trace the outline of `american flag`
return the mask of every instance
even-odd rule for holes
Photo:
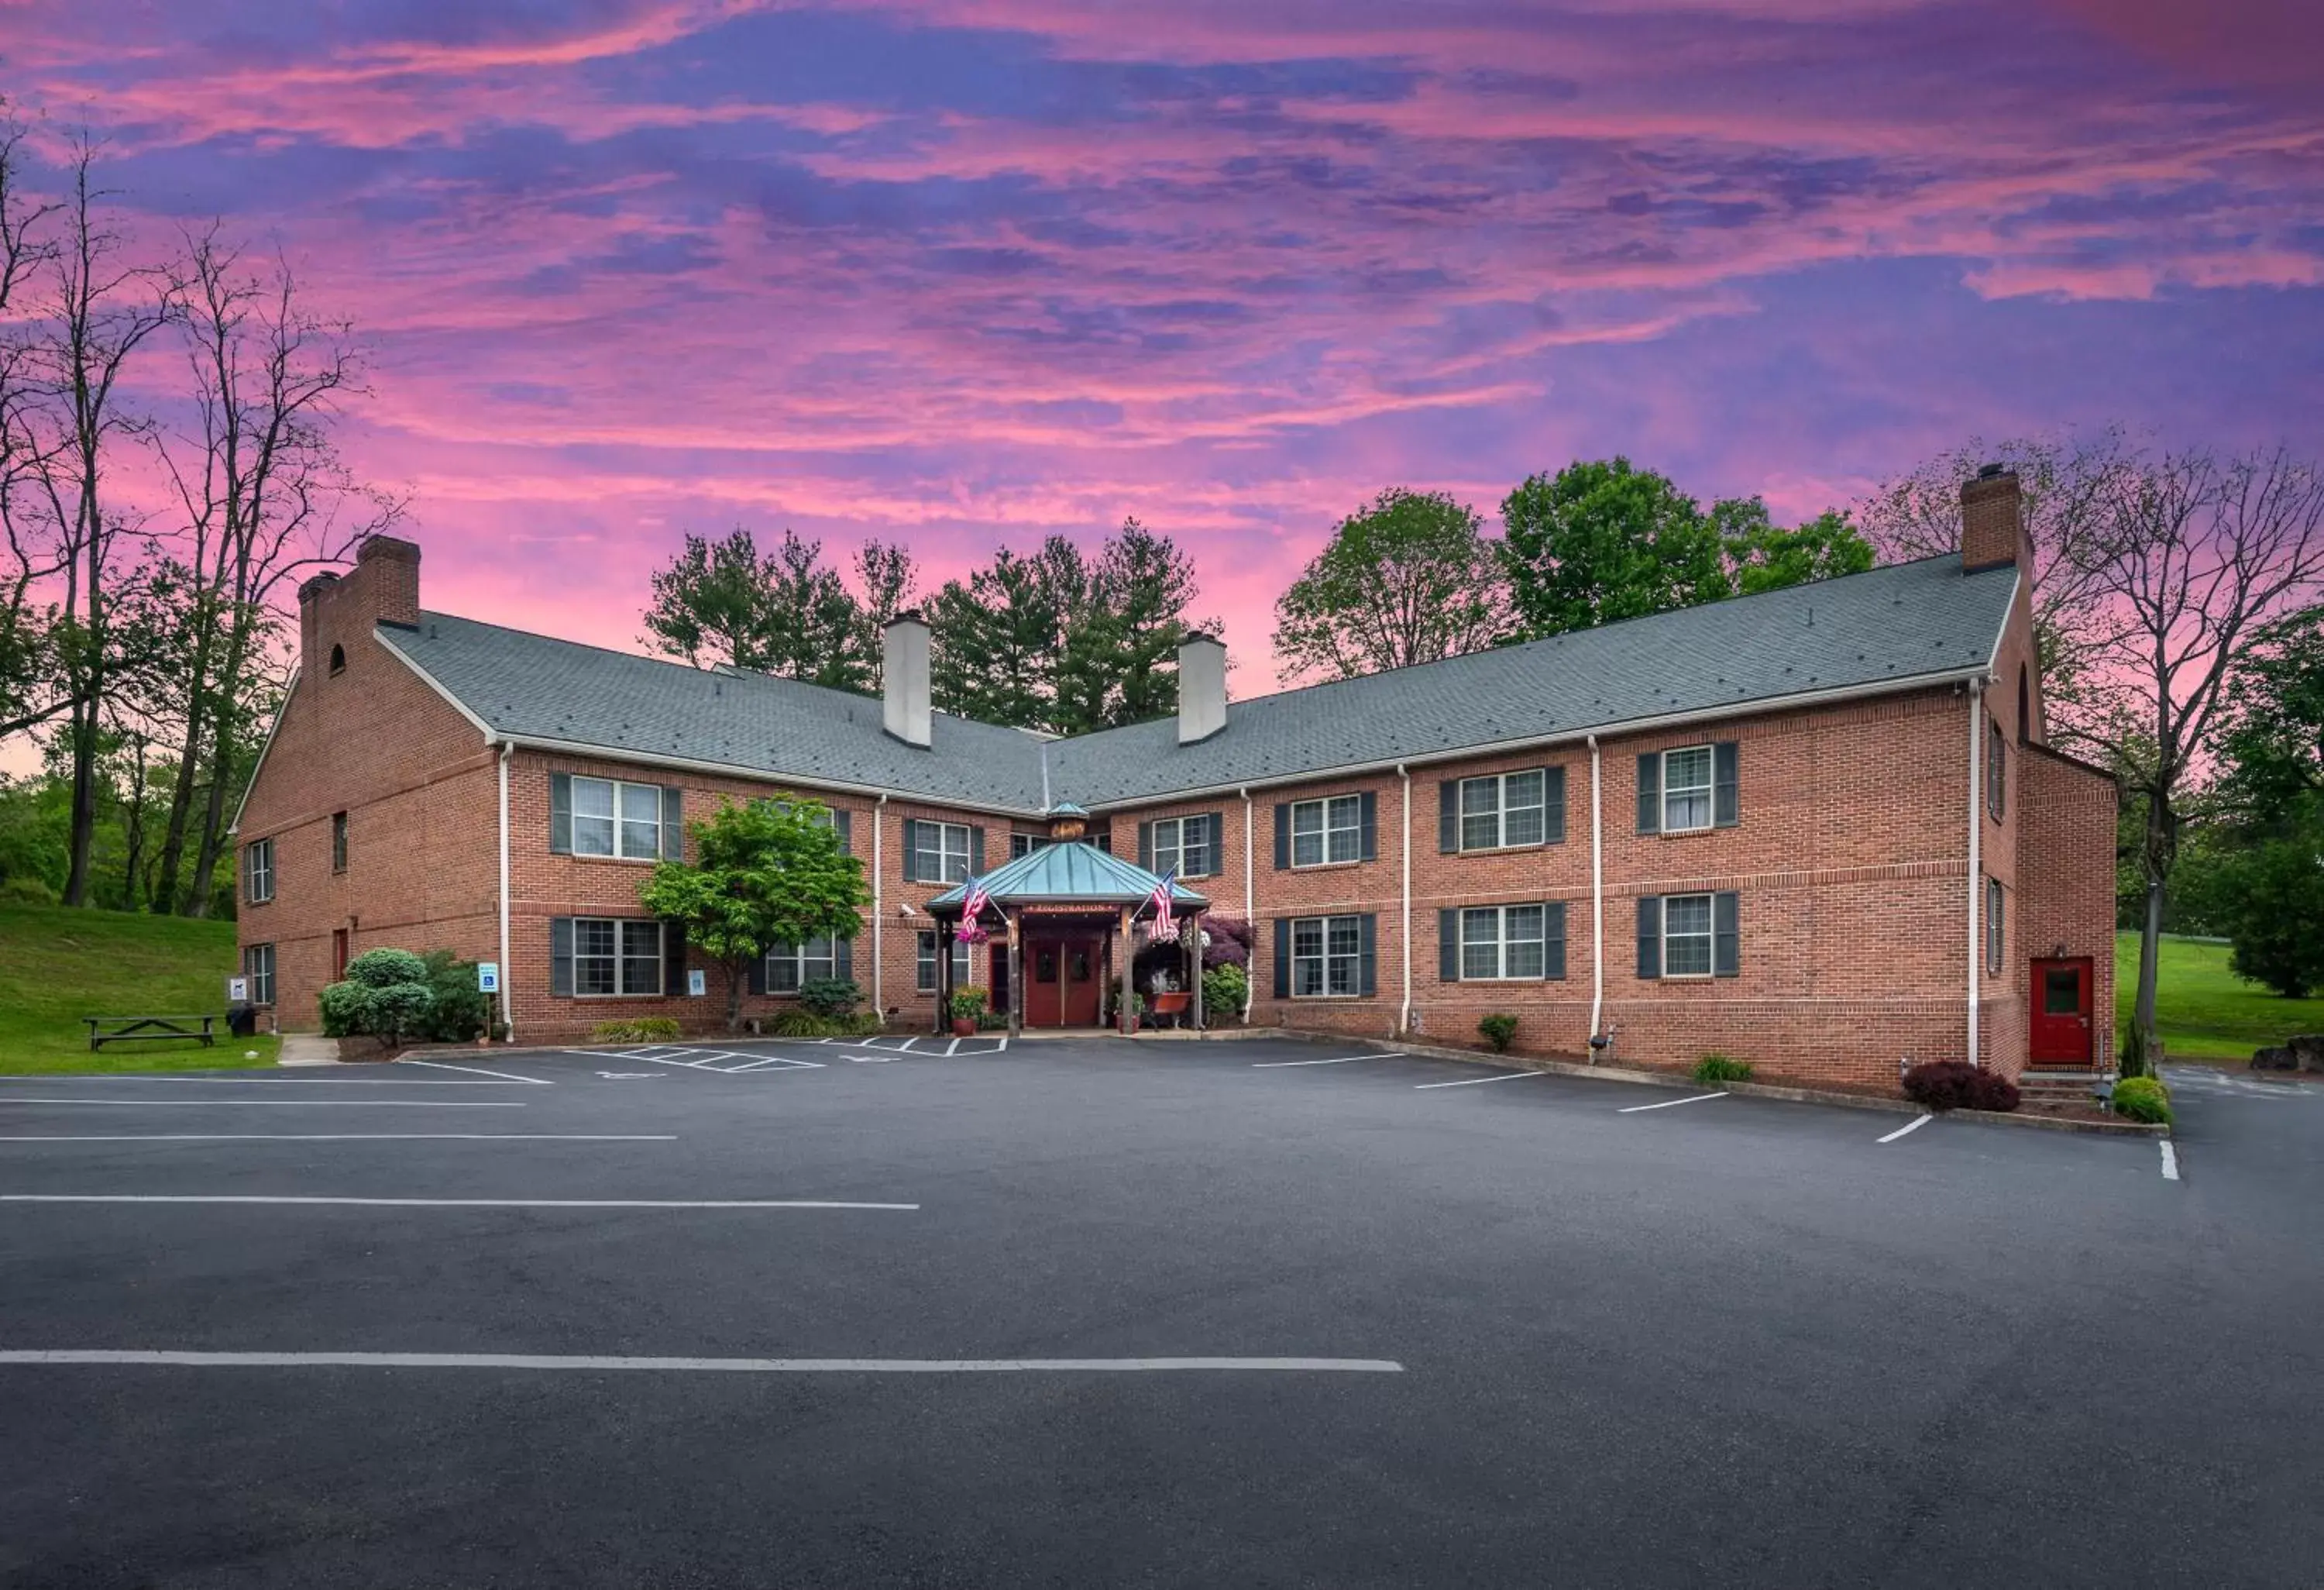
[[[989,903],[989,896],[983,881],[972,876],[967,882],[967,892],[963,903],[959,934],[964,937],[973,925],[979,922],[982,912]]]
[[[1149,896],[1155,909],[1152,931],[1155,938],[1161,939],[1174,936],[1176,930],[1172,897],[1176,871],[1175,867],[1164,875]]]

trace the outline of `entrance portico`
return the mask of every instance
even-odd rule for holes
[[[1085,812],[1067,803],[1052,810],[1049,841],[983,876],[955,886],[929,902],[927,910],[939,936],[956,934],[971,895],[982,895],[976,922],[1005,954],[1006,975],[994,980],[1005,987],[1010,1031],[1099,1026],[1109,1002],[1117,1016],[1132,1007],[1133,927],[1142,918],[1151,920],[1160,876],[1084,841]],[[1201,1025],[1198,918],[1210,903],[1205,897],[1174,883],[1170,887],[1183,981],[1193,994],[1193,1021]],[[938,955],[937,1031],[949,1023],[952,957]]]

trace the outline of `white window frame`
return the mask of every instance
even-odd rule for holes
[[[2006,944],[2006,892],[2000,881],[1989,876],[1987,880],[1985,931],[1987,968],[1990,973],[1998,974],[2004,970]]]
[[[1149,834],[1151,870],[1158,875],[1167,875],[1175,867],[1181,879],[1214,876],[1217,869],[1216,847],[1207,814],[1154,820]],[[1204,837],[1191,847],[1185,841],[1185,829],[1191,823]],[[1185,859],[1190,852],[1203,860],[1200,867],[1190,864]],[[1166,843],[1165,829],[1169,836]]]
[[[1713,746],[1707,743],[1696,745],[1675,747],[1662,753],[1661,803],[1662,832],[1668,834],[1699,832],[1712,828],[1716,822],[1716,753]],[[1672,758],[1690,757],[1699,753],[1702,758],[1702,781],[1674,789],[1672,778]],[[1694,800],[1700,798],[1702,816],[1701,822],[1680,822],[1674,819],[1673,804],[1676,799]]]
[[[244,903],[254,905],[268,903],[273,900],[275,892],[273,838],[269,837],[250,842],[244,847]]]
[[[271,1007],[274,1003],[276,960],[276,946],[272,942],[246,945],[243,956],[244,974],[247,983],[248,1003]]]
[[[918,882],[951,885],[964,883],[970,874],[972,834],[970,826],[920,819],[916,820],[913,874]],[[935,859],[936,871],[933,875],[927,867],[930,857]],[[933,833],[936,847],[931,849],[928,843]],[[957,858],[958,871],[954,873],[951,864]]]
[[[1292,963],[1289,984],[1293,999],[1361,998],[1361,916],[1347,914],[1294,919],[1291,923]],[[1334,929],[1343,924],[1345,932],[1353,936],[1351,948],[1343,950],[1333,948]],[[1302,991],[1303,966],[1314,966],[1315,987]],[[1334,989],[1332,985],[1334,973],[1344,966],[1346,987]],[[1312,933],[1314,948],[1302,948],[1303,934]]]
[[[1460,852],[1465,853],[1540,846],[1547,844],[1546,812],[1546,769],[1526,769],[1460,780],[1456,805]],[[1534,814],[1537,835],[1530,839],[1508,839],[1510,818],[1528,811]],[[1527,804],[1510,805],[1508,786],[1511,780],[1535,780],[1534,800]],[[1489,820],[1492,826],[1489,842],[1472,843],[1470,835],[1471,819]],[[1490,787],[1492,805],[1471,807],[1471,787],[1480,791]]]
[[[1509,905],[1463,909],[1460,914],[1460,981],[1544,981],[1546,977],[1546,906],[1535,901]],[[1512,970],[1512,953],[1528,945],[1534,950],[1535,971]],[[1512,916],[1528,911],[1533,916],[1530,937],[1516,937],[1511,930]],[[1485,964],[1481,958],[1471,961],[1471,949],[1489,951],[1490,970],[1473,970],[1471,966]],[[1474,937],[1471,928],[1490,923],[1490,938]]]
[[[666,995],[666,925],[658,919],[628,917],[617,918],[575,917],[571,919],[573,937],[572,972],[573,998],[606,999],[659,997]],[[651,961],[654,969],[650,988],[638,989],[629,985],[628,974],[632,964],[646,960],[644,953],[632,949],[640,930],[651,930],[653,948]],[[583,963],[611,963],[613,986],[609,990],[584,991]],[[612,926],[612,953],[583,953],[584,931],[601,924]]]
[[[916,965],[916,993],[931,995],[937,992],[938,962],[935,944],[938,933],[923,930],[917,935]],[[969,986],[971,982],[970,948],[955,936],[946,934],[951,941],[954,975],[953,985],[955,990]]]
[[[662,848],[662,817],[664,792],[663,786],[575,774],[571,776],[571,855],[603,859],[659,861]],[[604,788],[610,791],[609,814],[583,813],[582,803],[584,788]],[[585,846],[583,824],[610,823],[610,848],[602,850]],[[654,837],[650,850],[635,849],[628,843],[628,828],[650,825]],[[650,819],[627,815],[633,796],[648,802],[652,814]]]
[[[807,981],[835,979],[837,975],[836,937],[824,936],[801,946],[778,945],[770,949],[765,963],[765,988],[770,996],[796,996]],[[777,969],[784,969],[790,980],[787,985],[777,983]]]
[[[1362,840],[1361,796],[1345,795],[1291,802],[1290,864],[1294,869],[1351,864],[1361,860]],[[1302,839],[1313,840],[1315,851],[1314,859],[1301,860]],[[1341,840],[1344,839],[1346,855],[1336,854]]]
[[[1010,855],[1011,860],[1021,858],[1038,849],[1056,842],[1051,837],[1013,831],[1010,836]]]
[[[1662,925],[1661,976],[1671,980],[1710,980],[1715,975],[1716,947],[1716,895],[1708,892],[1663,896],[1661,914]],[[1702,901],[1703,914],[1702,930],[1674,933],[1672,926],[1676,904]],[[1674,971],[1673,948],[1674,941],[1698,942],[1702,945],[1702,970]]]

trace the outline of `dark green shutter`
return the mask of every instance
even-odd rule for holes
[[[1373,996],[1377,991],[1376,961],[1376,915],[1367,913],[1360,916],[1360,957],[1359,994],[1363,996]]]
[[[1292,808],[1288,803],[1275,806],[1274,865],[1277,870],[1286,870],[1291,865],[1292,846]]]
[[[766,957],[763,954],[749,963],[746,972],[746,991],[752,995],[765,995],[768,986]]]
[[[918,821],[907,818],[902,825],[902,880],[908,883],[918,882],[916,868],[918,850],[917,837]]]
[[[549,848],[552,854],[570,854],[572,850],[572,776],[567,773],[553,773],[550,778],[550,824]]]
[[[1360,858],[1364,861],[1375,861],[1378,855],[1377,837],[1377,793],[1368,790],[1360,794]]]
[[[574,929],[572,918],[552,918],[549,924],[551,957],[551,992],[553,995],[572,996],[574,990]]]
[[[1737,827],[1739,821],[1738,744],[1733,741],[1724,741],[1714,744],[1714,827]]]
[[[834,822],[840,839],[842,851],[853,854],[852,835],[852,810],[837,808],[834,812]]]
[[[1273,981],[1274,997],[1279,1001],[1290,997],[1291,980],[1291,921],[1286,919],[1279,919],[1275,921]]]
[[[1565,838],[1566,769],[1563,765],[1543,769],[1545,839],[1545,843],[1563,843]]]
[[[662,790],[661,806],[661,857],[666,860],[682,862],[684,858],[683,800],[681,788],[675,786],[665,786]]]
[[[1734,892],[1722,892],[1713,895],[1713,970],[1715,976],[1739,976],[1739,896]]]
[[[1637,831],[1641,834],[1652,834],[1660,832],[1661,790],[1660,787],[1661,758],[1657,752],[1639,755],[1637,762]]]
[[[1151,871],[1153,866],[1152,821],[1141,821],[1138,826],[1138,864],[1141,868]]]
[[[1213,812],[1204,818],[1207,837],[1208,871],[1201,875],[1211,876],[1222,874],[1224,866],[1223,849],[1223,813]]]
[[[1460,780],[1440,781],[1439,841],[1440,853],[1457,853],[1461,847],[1459,800]]]
[[[969,860],[970,872],[973,875],[982,875],[985,869],[985,829],[981,826],[973,826],[970,830]]]
[[[1450,983],[1460,981],[1462,969],[1460,934],[1461,914],[1458,909],[1446,908],[1439,911],[1440,966],[1440,981]]]
[[[852,938],[837,938],[835,943],[835,977],[841,981],[853,981]]]
[[[1563,980],[1566,975],[1566,901],[1545,902],[1544,909],[1544,976],[1551,980]]]
[[[1637,975],[1643,980],[1658,980],[1661,974],[1662,901],[1660,897],[1644,896],[1637,901]]]
[[[674,996],[684,995],[687,992],[687,949],[684,926],[680,923],[666,920],[663,925],[664,978],[665,994]]]

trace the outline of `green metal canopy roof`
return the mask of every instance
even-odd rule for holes
[[[998,905],[1028,902],[1064,902],[1104,905],[1139,904],[1149,899],[1162,880],[1157,875],[1095,846],[1080,842],[1063,842],[1038,847],[984,875],[982,882],[989,897]],[[928,902],[931,912],[956,911],[965,900],[968,885],[964,883],[947,891]],[[1175,905],[1207,907],[1207,898],[1173,882],[1172,897]]]

